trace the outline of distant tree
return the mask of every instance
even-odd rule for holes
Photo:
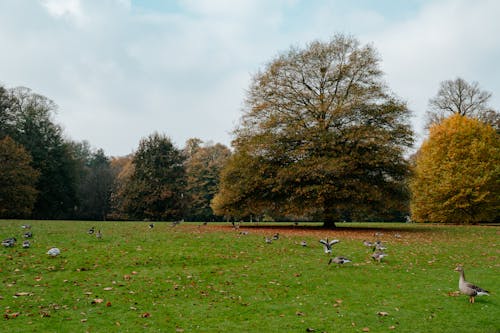
[[[31,167],[31,158],[24,148],[6,135],[0,142],[0,218],[14,218],[29,217],[35,202],[37,194],[35,187],[39,174],[36,170]]]
[[[195,154],[196,151],[200,148],[204,141],[198,138],[191,138],[187,140],[185,144],[185,148],[183,150],[184,153],[187,159],[188,159]]]
[[[335,227],[335,222],[343,219],[344,213],[356,210],[370,212],[389,208],[406,200],[403,185],[408,173],[408,166],[403,156],[405,151],[413,142],[408,109],[405,103],[397,99],[384,84],[376,52],[371,45],[361,46],[356,39],[338,34],[327,43],[313,42],[304,49],[292,48],[269,63],[264,70],[254,76],[247,94],[244,112],[240,126],[236,129],[233,144],[235,151],[222,174],[220,191],[214,199],[213,206],[217,214],[260,214],[267,211],[280,215],[310,215],[324,222],[325,227]]]
[[[72,154],[71,145],[63,139],[61,127],[53,122],[52,117],[58,107],[49,99],[41,95],[34,93],[28,88],[21,87],[9,90],[11,102],[8,112],[11,123],[8,128],[13,139],[24,146],[32,158],[32,166],[41,173],[37,183],[37,189],[39,193],[33,212],[33,218],[66,218],[72,216],[76,205],[76,166]]]
[[[79,219],[96,220],[105,220],[110,208],[110,198],[114,179],[109,160],[101,148],[94,152],[87,141],[77,143],[73,143],[74,156],[77,163],[78,174],[77,185],[77,198],[78,205],[75,211],[75,218]]]
[[[469,83],[460,77],[453,80],[448,80],[441,82],[439,90],[436,96],[429,100],[429,110],[427,114],[429,126],[435,123],[439,123],[448,116],[456,114],[478,119],[491,125],[498,131],[500,128],[500,113],[489,106],[489,101],[491,97],[491,93],[480,89],[478,82]]]
[[[174,146],[168,137],[155,133],[139,142],[139,147],[133,158],[134,171],[125,186],[124,197],[124,208],[131,218],[140,219],[147,218],[153,220],[171,220],[184,218],[185,207],[186,176],[184,166],[184,157],[181,151]]]
[[[131,178],[134,172],[133,156],[131,155],[121,157],[115,157],[111,159],[110,164],[112,176],[114,180],[113,182],[111,194],[111,203],[110,212],[108,215],[108,219],[121,220],[129,219],[125,207],[127,199],[127,185]]]
[[[431,127],[429,138],[423,143],[416,156],[414,175],[410,185],[412,193],[411,209],[412,219],[419,222],[472,223],[494,220],[497,216],[500,208],[500,137],[491,126],[462,115],[456,114]]]
[[[14,102],[13,98],[10,92],[2,86],[0,86],[0,139],[1,139],[8,135],[11,136],[15,133],[14,129],[15,123],[15,115],[12,109]]]
[[[207,221],[221,219],[215,215],[210,206],[211,201],[219,188],[220,172],[231,154],[230,149],[221,144],[198,147],[192,155],[186,160],[187,186],[187,193],[189,202],[188,215],[190,220]]]

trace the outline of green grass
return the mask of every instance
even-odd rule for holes
[[[146,223],[132,222],[16,221],[4,220],[0,222],[0,239],[14,236],[19,240],[15,248],[0,248],[0,306],[3,316],[0,320],[0,332],[304,332],[311,327],[317,332],[361,332],[366,326],[372,332],[500,332],[500,300],[499,227],[468,227],[403,224],[342,224],[340,230],[324,231],[306,225],[290,230],[299,231],[300,235],[286,234],[271,244],[264,244],[263,235],[273,235],[275,230],[257,231],[250,224],[244,227],[250,233],[243,236],[229,228],[200,227],[186,223],[174,228],[168,223],[156,223],[154,229],[149,230]],[[458,288],[458,274],[452,270],[459,263],[464,265],[467,279],[491,291],[492,296],[476,298],[476,304],[469,304],[466,296],[453,294]],[[361,239],[374,239],[373,227],[383,232],[382,240],[387,244],[389,257],[381,265],[370,260],[370,250],[362,246]],[[334,248],[334,253],[350,257],[354,262],[341,267],[329,266],[318,239],[326,236],[342,240]],[[22,223],[31,223],[34,236],[31,248],[22,250]],[[101,241],[86,234],[87,229],[93,225],[105,235]],[[50,259],[45,253],[52,246],[60,247],[62,255]],[[297,245],[302,240],[309,242],[308,248]],[[379,316],[378,312],[387,312],[387,316]],[[15,293],[29,293],[19,297]],[[393,237],[400,232],[401,238]]]

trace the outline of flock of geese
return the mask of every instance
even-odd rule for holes
[[[459,274],[459,289],[462,294],[469,296],[469,302],[474,304],[476,296],[489,295],[489,291],[465,280],[465,275],[463,266],[458,265],[455,269]],[[380,240],[373,242],[364,240],[363,245],[372,249],[371,259],[380,263],[388,255],[383,251],[387,249]],[[22,248],[28,249],[31,245],[30,240],[33,236],[30,225],[21,225],[22,229],[26,230],[23,234]],[[324,253],[328,255],[332,255],[332,247],[341,241],[337,239],[330,240],[326,238],[318,241],[323,245]],[[340,266],[346,263],[352,262],[352,260],[344,256],[334,256],[329,259],[328,264],[334,263]],[[14,236],[3,240],[0,244],[5,247],[15,247],[17,240]],[[57,257],[62,253],[58,247],[52,247],[45,253],[51,257]],[[87,232],[88,235],[93,235],[100,240],[103,236],[100,230],[95,231],[95,227],[91,227]],[[279,233],[275,233],[272,237],[265,236],[265,243],[269,244],[280,239]],[[308,246],[307,242],[303,240],[299,244],[304,247]],[[154,229],[154,223],[150,223],[147,228]],[[176,221],[172,225],[173,228],[182,221]],[[232,224],[234,229],[239,229],[239,225]],[[246,235],[249,233],[243,230],[240,235]],[[382,233],[376,233],[375,236],[379,237]],[[398,234],[395,234],[395,237],[402,237]]]

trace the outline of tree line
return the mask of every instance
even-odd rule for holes
[[[232,150],[221,144],[206,143],[196,138],[189,139],[182,149],[176,147],[168,136],[156,132],[142,139],[134,153],[123,157],[107,157],[102,149],[93,149],[88,142],[76,142],[66,139],[60,126],[52,120],[57,107],[54,102],[25,88],[6,89],[0,85],[0,218],[28,217],[42,219],[120,219],[217,221],[230,219],[323,221],[326,227],[334,227],[336,221],[351,220],[380,221],[403,220],[408,216],[419,222],[473,223],[498,220],[500,166],[499,113],[488,105],[491,94],[480,89],[477,82],[470,83],[460,78],[442,82],[436,96],[430,99],[427,117],[429,136],[415,154],[407,156],[415,141],[410,121],[412,114],[403,100],[395,95],[384,82],[378,55],[372,45],[363,45],[351,36],[337,35],[327,42],[314,41],[303,48],[294,47],[280,54],[254,75],[247,93],[240,122],[233,133]]]

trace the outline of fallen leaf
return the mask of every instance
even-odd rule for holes
[[[389,314],[387,312],[381,311],[377,313],[379,316],[386,316]]]
[[[365,327],[361,330],[364,332],[368,332],[371,330],[367,327]]]
[[[13,319],[19,316],[19,312],[14,312],[16,313],[6,313],[4,314],[4,318],[9,319]]]
[[[389,329],[394,330],[395,328],[395,326],[393,325],[389,327]]]
[[[316,330],[313,328],[308,327],[306,330],[306,332],[313,332]]]
[[[28,296],[32,295],[32,293],[26,292],[18,292],[14,294],[16,295],[14,296]]]
[[[448,296],[453,297],[455,297],[460,296],[460,292],[458,291],[454,291],[452,292],[448,292]]]
[[[123,279],[127,281],[131,279],[131,276],[127,274],[125,274],[123,278],[125,278]]]
[[[96,298],[98,299],[94,299],[91,303],[92,304],[98,304],[103,303],[104,300],[100,298]]]
[[[296,314],[298,316],[304,316],[304,313],[300,311],[297,311]]]
[[[106,287],[104,288],[103,289],[103,290],[108,291],[112,290],[114,288],[110,287]]]
[[[111,306],[111,302],[109,300],[106,304],[106,307],[110,307]]]
[[[147,318],[151,316],[150,313],[146,312],[142,314],[141,317],[143,318]]]
[[[88,320],[84,318],[85,319],[81,319],[81,322],[86,322]]]
[[[180,328],[176,328],[176,332],[184,332],[184,329]]]

